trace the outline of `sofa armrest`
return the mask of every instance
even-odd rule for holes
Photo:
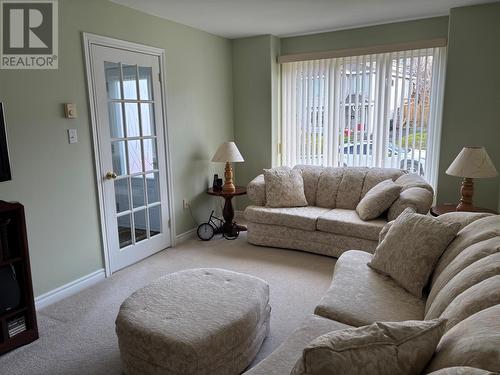
[[[388,214],[388,221],[395,220],[406,208],[410,207],[414,209],[417,213],[423,214],[427,214],[433,202],[434,194],[426,188],[420,187],[411,187],[406,189],[401,192],[399,197],[392,205],[389,209]]]
[[[255,205],[260,206],[264,206],[266,201],[266,194],[264,177],[263,173],[252,180],[247,186],[247,193],[248,197]]]
[[[416,187],[425,189],[429,191],[434,196],[434,191],[431,185],[422,177],[420,175],[411,173],[412,174],[405,174],[396,179],[395,182],[403,187],[402,189],[403,191],[412,188]]]

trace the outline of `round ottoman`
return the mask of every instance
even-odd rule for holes
[[[265,281],[252,276],[220,269],[192,269],[174,273],[161,278],[137,291],[124,301],[120,308],[116,321],[116,331],[125,374],[208,374],[212,375],[239,374],[249,365],[256,355],[269,330],[270,309],[269,302],[269,286]]]

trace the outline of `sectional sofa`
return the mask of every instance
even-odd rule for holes
[[[335,267],[331,286],[310,316],[294,331],[290,337],[269,356],[245,374],[250,375],[285,375],[289,374],[305,346],[313,339],[328,332],[366,325],[379,321],[397,321],[431,319],[441,317],[448,319],[445,333],[424,373],[449,374],[489,374],[500,371],[500,216],[474,213],[451,213],[438,217],[445,222],[459,222],[462,228],[455,239],[451,242],[441,257],[431,278],[425,298],[420,299],[408,293],[388,277],[378,273],[367,266],[373,255],[365,251],[351,250],[344,252],[339,258]]]
[[[256,245],[287,248],[312,252],[330,256],[339,257],[345,250],[356,249],[373,252],[377,245],[380,232],[387,222],[394,219],[407,207],[412,207],[419,213],[426,214],[432,205],[434,193],[432,188],[421,176],[398,169],[386,168],[299,166],[293,168],[301,170],[304,183],[304,191],[308,207],[290,207],[276,208],[266,207],[266,189],[263,175],[258,176],[247,186],[247,194],[253,205],[248,206],[244,213],[248,226],[247,241]],[[399,197],[392,205],[385,216],[374,220],[366,221],[361,220],[355,210],[357,205],[370,189],[379,183],[390,178],[403,187]]]

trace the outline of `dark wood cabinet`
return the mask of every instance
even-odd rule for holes
[[[0,269],[6,267],[13,268],[20,291],[20,302],[18,306],[4,312],[0,312],[0,355],[23,345],[30,343],[38,338],[38,330],[37,325],[28,248],[24,207],[19,203],[11,203],[0,200],[0,227],[3,226],[0,230],[1,249],[0,254]],[[9,324],[20,318],[24,318],[25,329],[15,334],[9,334]]]

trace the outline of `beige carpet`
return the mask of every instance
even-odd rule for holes
[[[303,252],[252,246],[246,242],[246,237],[244,233],[238,240],[230,241],[218,238],[208,242],[189,240],[172,249],[168,249],[117,273],[89,289],[46,308],[38,313],[40,340],[0,357],[0,375],[33,374],[121,374],[121,368],[118,348],[114,328],[114,321],[121,302],[135,290],[163,275],[183,269],[205,267],[217,267],[255,275],[267,281],[270,285],[272,313],[270,336],[266,339],[254,363],[263,359],[287,337],[306,315],[311,313],[330,283],[335,259]]]

